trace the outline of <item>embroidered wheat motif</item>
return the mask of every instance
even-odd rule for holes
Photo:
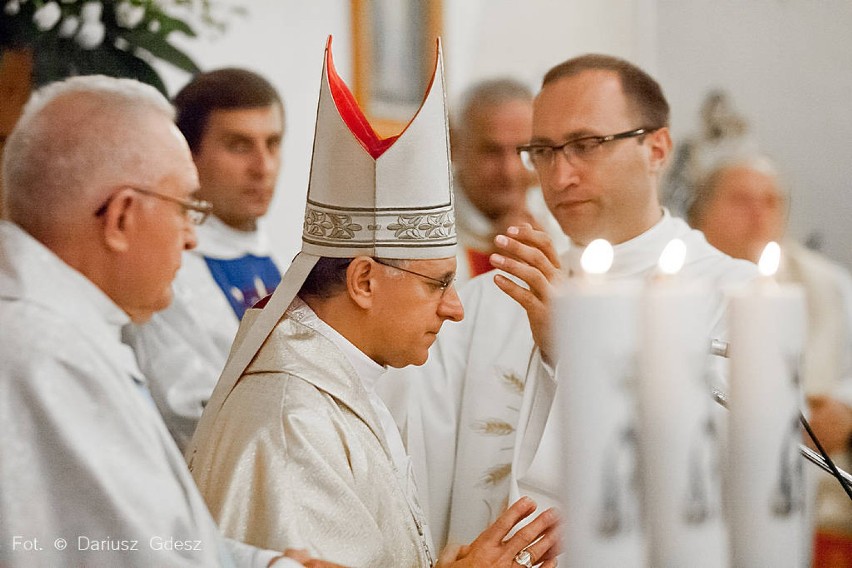
[[[487,470],[481,481],[481,485],[489,485],[493,486],[498,484],[509,476],[511,472],[511,463],[506,463],[504,464],[499,464]]]
[[[507,422],[497,419],[488,419],[486,420],[480,420],[475,422],[472,427],[473,429],[481,434],[493,436],[506,436],[511,434],[516,430],[513,426]]]
[[[523,393],[525,384],[522,378],[517,374],[511,371],[504,373],[501,377],[503,383],[507,386],[513,391],[520,395],[524,394]]]

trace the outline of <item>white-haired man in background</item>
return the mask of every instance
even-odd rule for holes
[[[459,243],[457,281],[460,286],[472,278],[493,269],[488,258],[496,250],[493,239],[510,225],[525,222],[546,230],[560,251],[567,247],[567,240],[556,221],[547,209],[534,174],[524,166],[515,148],[529,141],[532,128],[532,93],[527,86],[512,78],[495,78],[475,83],[463,94],[460,109],[451,126],[452,156],[454,173],[456,218]]]

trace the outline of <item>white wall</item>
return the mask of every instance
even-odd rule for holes
[[[722,87],[730,93],[736,106],[749,120],[763,150],[778,162],[792,192],[791,232],[801,239],[815,232],[823,236],[825,253],[852,268],[852,246],[848,246],[852,193],[852,34],[852,3],[847,0],[749,0],[657,0],[658,25],[660,30],[658,59],[659,77],[672,104],[674,137],[697,130],[699,105],[708,88]]]
[[[478,80],[503,75],[513,76],[537,90],[544,74],[550,67],[573,56],[588,52],[600,52],[624,57],[648,69],[654,69],[656,52],[653,33],[647,33],[655,21],[653,0],[444,0],[444,36],[448,93],[451,104],[469,86]]]

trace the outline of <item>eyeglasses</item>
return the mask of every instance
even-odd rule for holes
[[[448,276],[444,279],[437,279],[427,275],[391,264],[376,258],[372,258],[376,263],[385,266],[411,274],[427,280],[439,289],[442,297],[451,286],[455,283],[456,279],[455,275]]]
[[[643,127],[641,128],[605,136],[585,136],[573,139],[559,145],[534,144],[519,146],[516,150],[525,166],[532,171],[546,169],[552,167],[555,162],[556,153],[561,153],[568,162],[575,163],[573,160],[587,161],[593,158],[598,150],[603,144],[614,141],[646,135],[660,129],[656,128]]]
[[[186,218],[194,225],[201,225],[208,217],[212,211],[213,206],[210,202],[194,199],[183,199],[149,190],[131,186],[125,186],[119,189],[129,189],[142,194],[151,196],[180,205]],[[95,213],[95,216],[102,216],[106,211],[115,194],[114,192]]]

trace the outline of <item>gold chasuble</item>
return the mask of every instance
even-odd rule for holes
[[[192,474],[225,536],[270,549],[305,548],[318,557],[348,566],[402,567],[431,565],[421,545],[422,513],[408,510],[406,487],[414,488],[409,472],[395,472],[381,427],[364,388],[343,353],[328,339],[299,321],[301,312],[310,309],[304,304],[287,312],[230,395],[207,442],[197,451]],[[245,319],[240,334],[252,323]],[[256,318],[256,309],[245,317]]]
[[[436,557],[418,500],[411,464],[395,426],[385,427],[378,414],[390,416],[376,394],[368,391],[344,349],[354,345],[329,339],[335,332],[296,296],[319,258],[447,259],[456,256],[456,237],[449,155],[449,143],[440,42],[433,77],[420,109],[400,135],[382,139],[377,136],[333,66],[330,38],[323,66],[301,251],[264,307],[247,311],[224,369],[186,453],[190,469],[223,532],[230,537],[274,549],[305,548],[315,557],[352,567],[430,567]]]

